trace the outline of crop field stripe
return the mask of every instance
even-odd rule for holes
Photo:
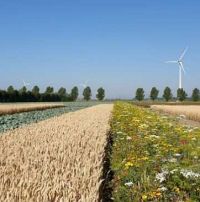
[[[0,116],[4,115],[11,114],[19,113],[32,111],[41,110],[49,109],[54,108],[64,107],[64,105],[62,104],[50,104],[52,103],[47,104],[43,103],[45,104],[39,103],[30,103],[32,104],[27,103],[25,104],[0,104]]]
[[[8,130],[18,128],[24,125],[36,122],[43,120],[45,120],[52,117],[61,115],[65,113],[71,112],[86,108],[86,107],[90,107],[95,105],[102,104],[101,102],[70,102],[68,103],[64,103],[64,107],[58,108],[35,111],[24,112],[22,113],[17,113],[10,115],[4,115],[0,116],[0,133],[8,131]]]
[[[9,131],[0,136],[0,194],[0,201],[83,201],[92,202],[99,201],[99,191],[102,181],[104,152],[107,142],[108,132],[110,129],[109,121],[111,116],[112,104],[105,104],[84,109],[71,113],[66,114],[36,123],[31,124],[25,127]]]
[[[185,115],[186,117],[187,118],[194,121],[199,121],[200,123],[200,106],[188,105],[184,106],[186,105],[179,106],[181,105],[176,106],[164,105],[153,105],[152,104],[151,109],[157,110],[159,111],[168,113],[174,115]]]

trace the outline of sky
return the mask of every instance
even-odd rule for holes
[[[146,96],[148,96],[151,88],[155,85],[160,91],[160,96],[162,96],[162,91],[166,86],[170,86],[175,94],[178,87],[178,66],[175,64],[166,64],[165,61],[177,59],[186,46],[190,47],[184,58],[184,64],[186,72],[183,79],[183,88],[190,94],[193,88],[197,87],[200,88],[200,70],[199,66],[200,58],[200,0],[150,0],[47,0],[0,0],[0,89],[5,89],[10,85],[20,89],[23,85],[23,80],[31,84],[30,88],[35,85],[38,85],[42,91],[49,85],[54,86],[55,90],[62,86],[69,92],[73,86],[78,86],[81,94],[82,88],[80,84],[87,81],[93,92],[94,97],[97,89],[102,86],[106,91],[106,98],[134,98],[137,87],[143,87],[145,91]]]

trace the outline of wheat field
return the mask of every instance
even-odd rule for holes
[[[52,108],[62,107],[64,106],[63,104],[53,103],[24,103],[22,104],[0,104],[0,115],[11,114],[17,113],[30,111],[37,110],[42,110]]]
[[[77,201],[86,202],[92,202],[99,201],[99,190],[102,182],[103,160],[105,154],[104,150],[107,143],[108,133],[110,128],[109,124],[112,108],[112,104],[104,104],[73,112],[56,117],[4,133],[0,137],[0,201],[8,202],[13,201],[27,201],[31,202],[52,201],[73,202]]]
[[[186,105],[181,105],[183,106],[179,105],[174,106],[168,105],[152,105],[151,108],[152,109],[168,113],[175,115],[182,115],[186,116],[186,118],[196,121],[200,121],[200,106]]]

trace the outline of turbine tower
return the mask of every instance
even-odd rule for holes
[[[183,88],[182,87],[182,70],[185,74],[185,71],[183,63],[183,59],[188,49],[188,47],[186,48],[185,49],[181,55],[178,60],[174,61],[168,61],[165,63],[173,63],[178,64],[179,68],[179,89]]]

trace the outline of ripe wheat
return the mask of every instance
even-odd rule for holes
[[[189,119],[196,121],[200,121],[200,106],[184,105],[180,106],[182,105],[173,106],[169,105],[152,105],[151,108],[156,110],[168,113],[175,115],[184,115]]]
[[[112,108],[111,104],[105,104],[96,106],[70,113],[57,117],[4,133],[0,137],[0,201],[8,202],[13,201],[27,201],[31,202],[52,201],[61,201],[76,202],[74,201],[92,202],[99,201],[99,189],[102,182],[101,178],[103,166],[104,151],[107,141],[107,136],[109,129],[109,120]]]
[[[11,114],[17,113],[30,111],[41,110],[52,108],[62,107],[65,105],[56,103],[55,104],[53,103],[32,103],[30,104],[0,104],[0,115]]]

